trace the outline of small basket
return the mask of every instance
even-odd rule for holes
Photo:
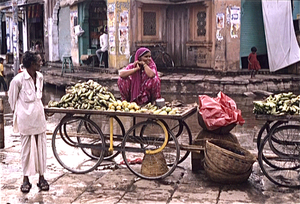
[[[144,176],[154,177],[162,175],[168,172],[168,167],[166,163],[166,161],[162,152],[158,152],[160,153],[152,154],[145,154],[143,160],[141,170],[141,174],[146,175]]]
[[[247,150],[234,143],[223,140],[209,140],[211,141],[206,141],[205,150],[205,159],[209,159],[213,165],[222,171],[226,173],[235,174],[243,174],[247,172],[251,169],[253,164],[256,160],[256,157]]]
[[[214,130],[208,130],[206,125],[203,119],[201,114],[200,114],[198,110],[198,122],[199,124],[203,129],[216,134],[227,134],[237,125],[236,123],[232,123],[226,126],[220,127]]]
[[[229,184],[233,184],[242,183],[247,181],[252,172],[252,168],[251,168],[246,172],[242,174],[230,174],[225,172],[219,171],[217,171],[212,168],[206,163],[206,159],[204,163],[204,168],[206,173],[211,180],[218,183]]]

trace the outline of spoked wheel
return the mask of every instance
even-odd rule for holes
[[[176,138],[171,131],[170,133],[161,121],[148,120],[138,123],[130,128],[126,134],[122,143],[122,155],[125,162],[130,171],[136,175],[142,178],[152,180],[158,179],[162,179],[170,175],[175,169],[178,163],[180,151],[178,142]],[[172,164],[168,167],[167,164]]]
[[[300,126],[298,125],[284,125],[272,130],[270,133],[270,136],[268,141],[271,149],[275,154],[281,157],[292,158],[296,158],[300,159]],[[300,166],[296,167],[299,168]]]
[[[74,173],[86,173],[92,171],[97,168],[103,159],[105,147],[105,140],[103,135],[101,131],[94,122],[89,119],[85,117],[73,116],[63,118],[60,123],[55,129],[52,138],[52,149],[55,157],[60,164],[66,169]],[[78,127],[81,122],[89,124],[95,131],[96,129],[96,134],[90,134],[84,126],[80,128],[80,131],[78,131]],[[99,154],[98,159],[93,159],[84,152],[83,149],[86,151],[98,150]],[[97,143],[93,143],[85,142],[91,139],[97,140]]]
[[[185,121],[178,121],[172,120],[167,123],[163,120],[160,120],[165,126],[169,128],[172,133],[173,131],[173,133],[177,139],[180,147],[184,145],[191,145],[192,143],[192,134],[188,126]],[[182,163],[189,155],[190,153],[190,151],[182,149],[180,149],[180,155],[179,159],[178,164]],[[169,163],[168,165],[170,165]],[[171,141],[171,138],[170,139]]]
[[[286,187],[290,187],[299,188],[300,186],[300,169],[299,167],[300,163],[300,159],[298,155],[298,158],[297,158],[293,156],[289,157],[286,157],[275,154],[270,146],[269,139],[271,138],[265,137],[262,142],[258,153],[258,159],[261,169],[266,177],[271,181],[276,184],[280,186]],[[268,163],[262,158],[263,154],[267,159]]]
[[[263,140],[265,139],[263,138],[269,137],[271,131],[272,131],[283,124],[285,122],[280,121],[276,121],[272,126],[270,122],[266,122],[259,132],[257,139],[257,149],[259,150]],[[270,166],[276,168],[275,163],[274,165],[271,160],[270,162],[268,158],[264,156],[264,152],[262,152],[262,159]]]
[[[109,120],[106,116],[100,115],[88,115],[87,118],[97,123],[101,130],[105,138],[107,148],[109,146],[110,140],[110,124]],[[113,144],[120,147],[123,139],[123,137],[125,134],[125,129],[121,121],[117,116],[113,116],[113,137],[114,139]],[[120,153],[119,151],[115,151],[111,152],[106,151],[104,154],[104,160],[110,160],[114,158]],[[84,148],[83,150],[86,154],[92,158],[97,159],[98,159],[99,156],[98,151],[95,151],[91,152],[89,148],[87,152]],[[97,132],[95,128],[88,123],[84,122],[83,121],[84,126],[89,133],[94,134]],[[98,142],[96,138],[85,138],[86,142],[89,143],[97,144]],[[78,126],[78,130],[76,131],[80,131],[82,124]],[[83,138],[79,138],[79,143],[81,139]]]

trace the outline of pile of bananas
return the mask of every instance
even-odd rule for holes
[[[281,115],[291,114],[290,115],[300,114],[300,95],[296,96],[298,95],[293,94],[293,92],[289,92],[287,93],[282,93],[274,95],[271,95],[268,97],[263,101],[253,101],[254,105],[253,113],[258,114],[264,114]]]
[[[107,91],[107,88],[92,80],[90,80],[82,83],[78,83],[73,86],[72,86],[66,91],[67,93],[63,96],[62,97],[59,102],[55,101],[49,101],[48,106],[49,107],[54,107],[74,109],[88,109],[103,110],[107,110],[109,106],[110,102],[111,103],[117,102],[114,96],[111,92]]]

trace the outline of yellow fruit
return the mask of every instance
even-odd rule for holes
[[[130,112],[135,112],[135,110],[134,109],[130,109],[129,113]]]
[[[168,113],[164,110],[159,113],[161,115],[167,115]]]
[[[111,110],[115,110],[115,106],[113,104],[110,108]]]
[[[166,110],[168,112],[172,111],[172,108],[171,107],[167,107]]]
[[[116,108],[117,110],[121,110],[122,108],[119,104]]]
[[[137,105],[133,108],[135,108],[135,110],[139,110],[140,108],[141,107]]]
[[[108,109],[109,107],[109,109],[113,106],[115,105],[113,103],[109,103]]]
[[[129,108],[126,107],[124,110],[126,111],[124,112],[129,112],[130,111]]]
[[[118,102],[116,101],[112,104],[116,107],[118,106]]]
[[[154,110],[153,114],[158,114],[162,111],[159,109],[155,111]]]
[[[117,102],[118,106],[122,106],[122,102],[119,100],[117,100]]]

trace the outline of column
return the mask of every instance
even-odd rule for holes
[[[129,22],[130,16],[130,0],[107,0],[107,23],[109,42],[109,67],[113,67],[119,69],[129,64],[130,51],[129,47],[130,41],[129,36],[130,36],[129,32],[130,28]]]

